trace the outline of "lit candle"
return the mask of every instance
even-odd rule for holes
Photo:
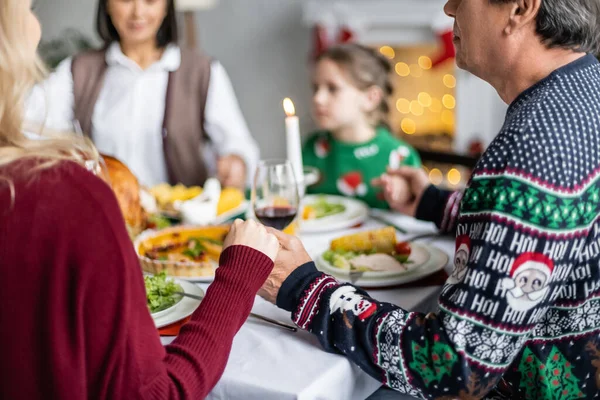
[[[295,114],[295,108],[293,103],[290,98],[285,98],[283,102],[284,110],[286,114],[285,124],[286,128],[286,139],[287,157],[292,166],[299,189],[302,195],[304,184],[303,167],[300,132],[299,119]]]

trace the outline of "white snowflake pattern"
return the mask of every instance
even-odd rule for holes
[[[480,360],[490,362],[496,364],[504,363],[514,352],[514,344],[512,339],[509,335],[504,335],[491,331],[484,331],[480,336],[476,333],[469,335],[470,342],[472,338],[478,337],[477,343],[473,353],[475,357],[479,358]]]
[[[467,321],[459,319],[453,316],[447,315],[444,318],[444,326],[449,338],[453,342],[457,349],[465,349],[467,342],[467,336],[472,332],[473,328],[473,324]]]
[[[390,387],[395,390],[402,394],[404,394],[417,398],[422,398],[421,396],[421,392],[418,391],[408,384],[403,382],[399,380],[392,380],[394,381],[390,382]]]
[[[564,328],[561,325],[562,320],[558,311],[554,309],[548,311],[542,318],[539,324],[536,328],[534,332],[534,336],[550,337],[554,337],[559,335],[564,332]]]
[[[569,319],[571,322],[571,330],[580,332],[596,327],[600,324],[600,302],[596,301],[590,301],[579,307],[572,312]]]
[[[407,313],[400,309],[396,309],[391,312],[386,316],[384,321],[381,327],[382,332],[390,331],[398,336],[401,333],[405,325],[407,317]]]
[[[398,309],[389,313],[385,318],[380,327],[380,330],[376,336],[378,340],[377,346],[379,353],[378,365],[385,371],[389,386],[393,389],[403,394],[407,394],[416,397],[421,395],[419,391],[412,387],[408,382],[406,376],[400,367],[402,362],[400,351],[400,334],[406,322],[407,313]]]

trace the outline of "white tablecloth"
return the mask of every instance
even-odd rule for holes
[[[329,400],[364,399],[374,392],[381,384],[342,356],[323,352],[315,337],[304,331],[293,333],[250,318],[235,337],[230,357],[222,378],[207,398],[233,400],[237,399],[252,400],[318,399]],[[396,304],[405,309],[411,310],[420,303],[429,300],[439,292],[440,287],[425,287],[422,288],[373,290],[369,293],[376,299]],[[327,249],[331,239],[347,232],[338,232],[300,236],[309,254],[315,255]],[[406,236],[434,231],[433,225],[420,222],[410,218],[385,214],[386,218],[390,218],[409,232]],[[253,312],[291,323],[289,313],[278,308],[257,297],[253,308]],[[452,239],[437,239],[430,242],[453,257],[454,245]],[[382,223],[371,220],[359,229],[371,229],[383,226]],[[164,344],[170,343],[174,338],[161,338]]]

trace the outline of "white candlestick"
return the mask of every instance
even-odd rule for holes
[[[290,162],[292,166],[299,189],[301,195],[303,195],[304,189],[304,181],[303,166],[301,144],[299,119],[295,114],[295,110],[292,101],[287,98],[284,101],[284,106],[287,116],[285,120],[286,132],[286,138],[287,158]]]

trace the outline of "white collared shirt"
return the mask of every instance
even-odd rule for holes
[[[94,109],[92,120],[94,142],[100,152],[117,158],[124,162],[138,178],[142,185],[151,186],[168,181],[162,141],[162,129],[169,72],[178,70],[181,60],[181,53],[178,46],[170,45],[166,48],[161,59],[144,70],[122,53],[119,45],[116,41],[107,49],[106,60],[108,65],[104,83]],[[214,60],[211,65],[211,72],[205,110],[205,130],[211,141],[202,153],[211,175],[216,174],[216,157],[234,154],[244,158],[247,168],[249,185],[259,159],[259,149],[251,135],[242,114],[229,78],[223,66]],[[43,125],[53,130],[74,131],[74,111],[73,80],[71,70],[71,57],[61,63],[47,80],[34,88],[26,104],[26,120]]]

